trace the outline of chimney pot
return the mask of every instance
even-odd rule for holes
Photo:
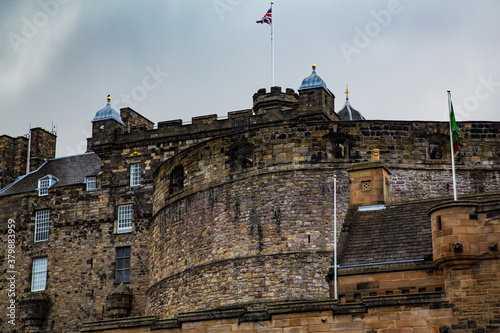
[[[373,161],[378,161],[379,159],[379,149],[373,149]]]

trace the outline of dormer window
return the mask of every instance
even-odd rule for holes
[[[89,177],[85,177],[86,189],[86,191],[92,191],[96,190],[96,178],[95,176],[91,176]]]
[[[58,179],[52,175],[48,175],[38,180],[38,188],[39,196],[43,196],[48,195],[48,189],[52,186],[57,183]]]

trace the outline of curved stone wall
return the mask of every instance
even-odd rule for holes
[[[148,293],[151,310],[174,313],[195,309],[202,309],[233,304],[237,302],[257,302],[261,300],[280,300],[327,297],[328,286],[324,279],[325,272],[330,263],[333,249],[333,206],[331,170],[299,170],[293,171],[272,172],[249,177],[197,192],[170,204],[156,215],[152,232],[152,286]],[[162,309],[161,302],[166,308]]]
[[[338,175],[338,217],[339,225],[349,203],[349,179],[345,169],[360,153],[361,147],[355,129],[342,129],[335,123],[291,123],[265,126],[212,138],[189,147],[164,162],[156,171],[154,177],[153,216],[151,228],[151,284],[147,294],[149,314],[167,318],[183,312],[254,303],[321,298],[328,297],[328,286],[324,278],[333,256],[334,232],[333,219],[333,174]],[[401,163],[401,156],[388,150],[381,150],[382,159],[393,173],[391,177],[391,196],[393,201],[448,195],[450,182],[448,160],[429,160],[425,152],[428,148],[422,139],[409,140],[405,150],[415,157],[414,163]],[[464,161],[464,165],[457,172],[461,180],[459,187],[466,193],[479,191],[475,184],[483,181],[464,167],[470,162]],[[408,122],[407,127],[393,134],[394,138],[404,135],[410,138],[425,130]],[[367,145],[362,149],[371,149],[386,145],[388,149],[400,149],[393,139],[372,141],[374,146]],[[498,183],[498,170],[482,170],[481,176]],[[344,154],[336,154],[338,147],[344,149]],[[428,123],[429,127],[441,125]],[[369,155],[367,150],[361,154]]]

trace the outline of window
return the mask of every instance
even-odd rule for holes
[[[96,177],[86,177],[86,191],[92,191],[96,190]]]
[[[46,210],[42,211],[38,211],[36,212],[35,223],[35,231],[34,240],[35,242],[44,241],[48,240],[49,234],[50,214],[50,210]]]
[[[124,233],[131,232],[132,230],[133,205],[126,205],[124,206],[119,206],[118,209],[118,220],[117,233]]]
[[[44,178],[46,179],[40,179],[39,182],[38,186],[39,196],[43,196],[48,195],[48,189],[50,185],[50,179],[48,178]]]
[[[41,258],[33,259],[32,266],[32,279],[31,290],[32,292],[37,291],[45,290],[46,286],[47,276],[47,264],[48,260],[47,257]]]
[[[130,282],[130,254],[131,250],[130,245],[126,247],[118,247],[116,250],[116,267],[115,282],[119,283],[124,282]]]
[[[183,189],[184,181],[184,169],[182,165],[179,165],[175,167],[170,175],[169,193],[172,194],[182,189]]]
[[[135,163],[137,164],[131,164],[130,167],[130,186],[136,186],[141,184],[141,164],[139,163]]]
[[[51,175],[48,175],[38,180],[38,188],[39,196],[44,196],[48,195],[48,188],[49,188],[55,184],[58,180],[57,178]]]

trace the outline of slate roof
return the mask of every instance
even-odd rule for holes
[[[430,219],[428,215],[428,209],[435,204],[435,200],[389,205],[385,209],[381,210],[362,212],[358,212],[350,227],[346,248],[340,263],[340,266],[361,265],[399,261],[416,260],[423,259],[427,256],[432,256],[432,247]]]
[[[317,88],[324,88],[331,96],[331,92],[328,89],[326,84],[319,75],[317,75],[316,71],[316,67],[317,66],[313,65],[312,73],[308,77],[304,78],[298,90],[303,90]]]
[[[92,122],[97,122],[97,121],[113,119],[125,126],[118,111],[114,110],[111,106],[110,101],[110,99],[108,99],[107,105],[103,108],[97,112]]]
[[[364,116],[358,111],[351,106],[348,98],[346,98],[346,101],[343,107],[338,113],[338,115],[342,121],[355,120],[366,120]]]
[[[53,188],[83,183],[86,176],[95,176],[100,172],[101,160],[97,154],[92,152],[90,153],[59,158],[49,159],[38,169],[25,176],[21,177],[0,191],[0,196],[4,196],[21,193],[35,191],[38,187],[38,180],[43,177],[49,175],[55,176],[59,181],[50,188]]]
[[[454,200],[449,197],[386,204],[386,209],[362,212],[358,211],[350,221],[346,218],[344,229],[349,230],[344,248],[338,250],[341,254],[339,261],[339,266],[367,265],[405,261],[418,261],[432,262],[432,243],[430,218],[428,214],[430,207],[443,202]],[[466,195],[459,196],[459,199],[476,200],[483,202],[494,200],[500,200],[500,193],[494,191],[493,193]]]

